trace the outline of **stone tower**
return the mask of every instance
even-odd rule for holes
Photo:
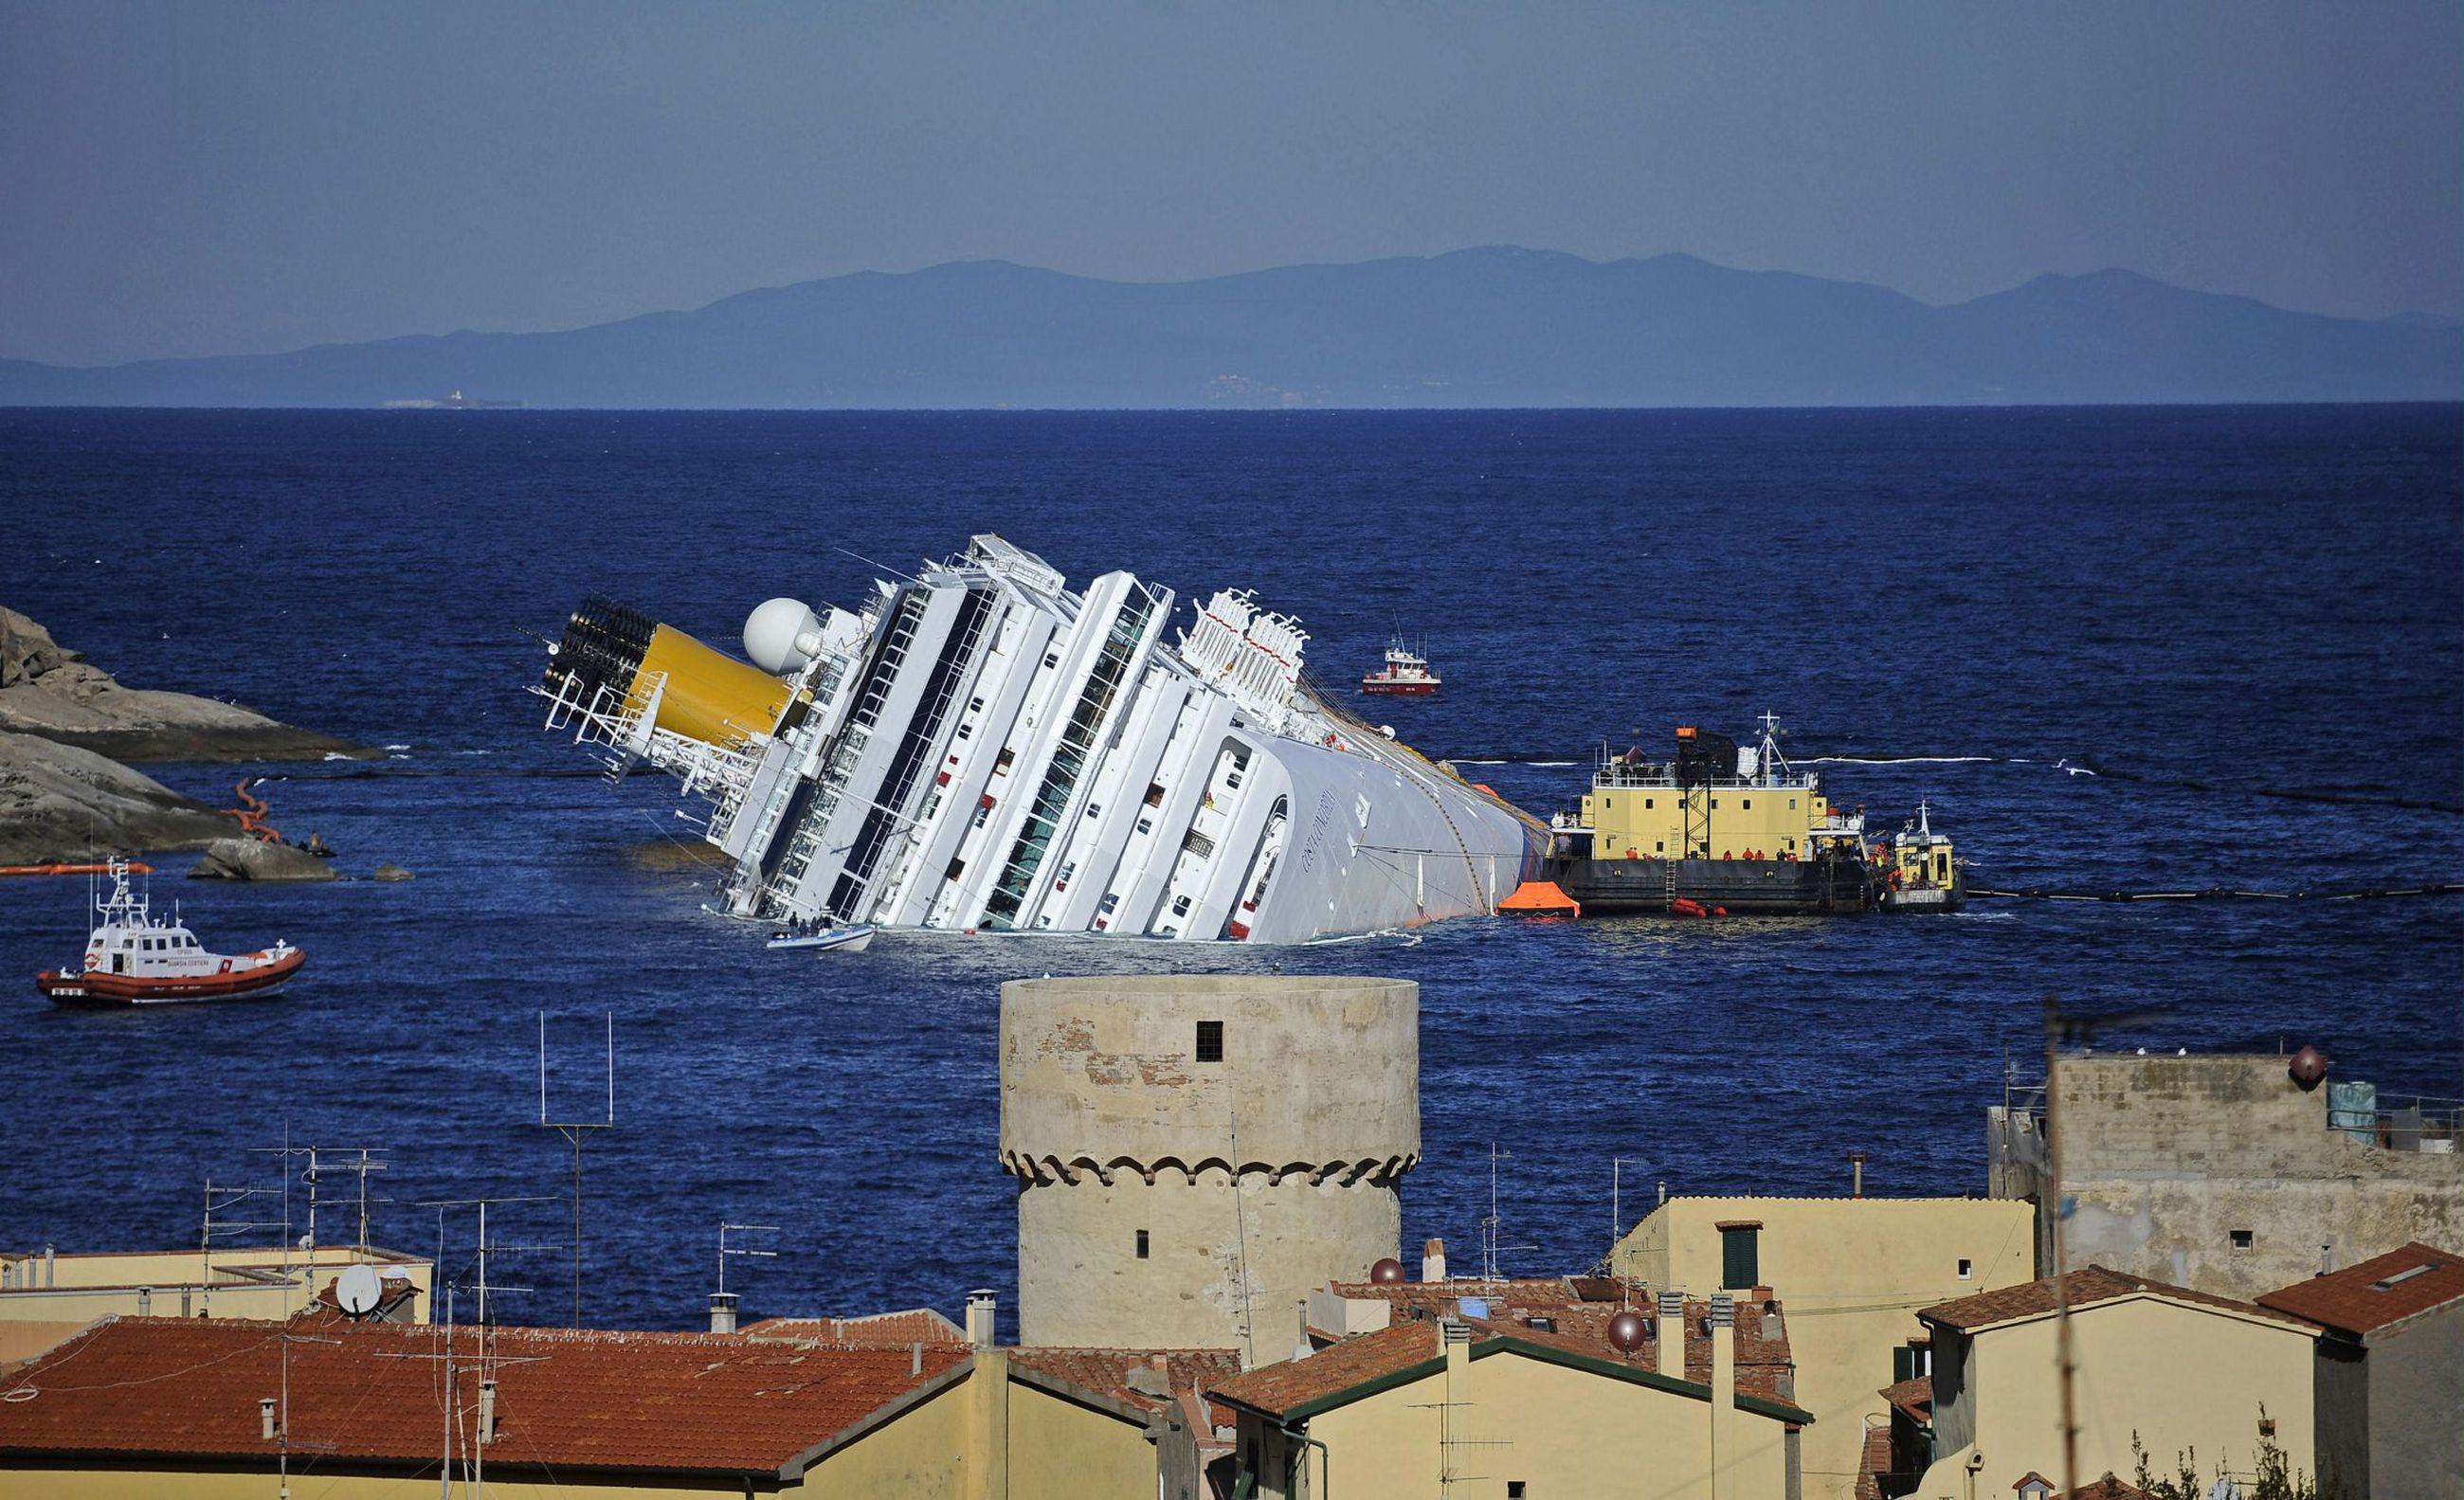
[[[1019,1179],[1020,1339],[1031,1345],[1237,1348],[1250,1363],[1287,1358],[1302,1335],[1301,1303],[1331,1278],[1364,1280],[1376,1260],[1398,1253],[1400,1180],[1419,1158],[1417,984],[1374,978],[1173,975],[1027,980],[1002,985],[1001,1147],[1004,1168]]]

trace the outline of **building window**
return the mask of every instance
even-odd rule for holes
[[[1195,1057],[1198,1062],[1221,1062],[1223,1057],[1223,1023],[1219,1020],[1206,1020],[1196,1023]]]
[[[2254,1245],[2254,1231],[2247,1229],[2234,1229],[2230,1231],[2230,1240],[2233,1250],[2239,1251],[2252,1249]]]
[[[1930,1376],[1930,1350],[1927,1344],[1914,1342],[1894,1348],[1894,1382],[1925,1378]]]
[[[1742,810],[1750,810],[1751,805],[1750,798],[1744,798],[1741,803]]]
[[[1507,1482],[1507,1500],[1525,1500],[1528,1493],[1526,1481],[1514,1480]]]
[[[1655,800],[1647,797],[1645,800],[1645,806],[1646,810],[1652,809],[1655,805]]]
[[[1758,1266],[1758,1241],[1759,1225],[1722,1226],[1723,1276],[1721,1290],[1749,1290],[1759,1284]]]
[[[1140,1229],[1135,1232],[1135,1257],[1140,1260],[1150,1259],[1150,1230]]]
[[[1972,1262],[1967,1258],[1960,1258],[1957,1262],[1957,1277],[1963,1281],[1972,1279]]]

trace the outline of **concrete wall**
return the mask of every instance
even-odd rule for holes
[[[1021,1341],[1040,1345],[1241,1348],[1264,1362],[1287,1357],[1300,1335],[1299,1303],[1331,1277],[1362,1279],[1376,1259],[1399,1253],[1399,1180],[1419,1159],[1417,986],[1407,982],[1327,977],[1127,976],[1012,982],[1002,989],[1001,1149],[1004,1167],[1020,1179]],[[1204,1020],[1222,1024],[1222,1060],[1197,1061],[1197,1027]],[[1148,1256],[1136,1256],[1138,1230],[1148,1232]]]
[[[1759,1279],[1782,1301],[1795,1371],[1795,1401],[1817,1419],[1802,1439],[1806,1495],[1840,1500],[1854,1493],[1866,1415],[1888,1415],[1878,1391],[1894,1380],[1893,1349],[1925,1335],[1916,1310],[1954,1298],[2034,1280],[2034,1211],[2025,1203],[1991,1200],[1738,1197],[1673,1199],[1643,1219],[1612,1252],[1618,1273],[1702,1295],[1719,1288],[1723,1268],[1720,1222],[1758,1221]]]
[[[1244,1416],[1240,1432],[1243,1452],[1256,1440],[1264,1462],[1260,1495],[1327,1497],[1469,1495],[1503,1497],[1510,1481],[1523,1481],[1532,1497],[1617,1495],[1640,1500],[1706,1500],[1712,1495],[1711,1407],[1709,1401],[1499,1351],[1476,1359],[1457,1358],[1445,1371],[1368,1396],[1308,1421],[1308,1435],[1327,1447],[1287,1452],[1267,1426]],[[1771,1418],[1737,1411],[1734,1424],[1736,1454],[1727,1466],[1727,1494],[1749,1500],[1777,1500],[1788,1495],[1786,1424]],[[1287,1488],[1288,1464],[1306,1459],[1306,1485]],[[1450,1489],[1440,1483],[1446,1467],[1460,1477]]]
[[[2062,1247],[2066,1267],[2100,1264],[2135,1275],[2246,1300],[2318,1272],[2325,1246],[2342,1266],[2415,1241],[2464,1244],[2464,1157],[2382,1148],[2327,1127],[2327,1088],[2301,1091],[2288,1076],[2288,1058],[2271,1055],[2164,1057],[2080,1055],[2061,1059],[2059,1106],[2065,1187],[2078,1205]],[[1991,1190],[1996,1196],[2044,1201],[2048,1157],[2037,1115],[1988,1112]],[[2038,1231],[2041,1265],[2051,1266],[2050,1216]],[[2235,1230],[2250,1231],[2251,1246],[2234,1247]]]
[[[2405,1495],[2426,1500],[2457,1500],[2464,1495],[2464,1304],[2452,1306],[2385,1335],[2369,1345],[2365,1362],[2368,1381],[2368,1480],[2371,1493],[2381,1496]]]
[[[2313,1352],[2311,1335],[2302,1327],[2145,1297],[2090,1304],[2072,1314],[2079,1474],[2082,1484],[2109,1470],[2125,1478],[2133,1473],[2132,1435],[2140,1436],[2158,1472],[2169,1472],[2179,1452],[2192,1449],[2203,1476],[2220,1464],[2247,1473],[2258,1448],[2261,1410],[2277,1424],[2276,1441],[2293,1467],[2315,1476]],[[2058,1481],[2062,1456],[2055,1318],[2048,1315],[1970,1332],[1956,1403],[1944,1401],[1942,1367],[1937,1366],[1938,1459],[1914,1493],[1923,1500],[1968,1495],[1964,1462],[1972,1450],[1986,1459],[1972,1494],[2005,1495],[2031,1470]]]

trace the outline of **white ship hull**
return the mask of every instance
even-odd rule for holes
[[[1175,644],[1164,641],[1173,596],[1116,571],[1071,594],[1049,566],[994,537],[978,537],[965,556],[880,589],[866,609],[816,615],[773,602],[747,626],[749,653],[797,688],[797,706],[720,745],[670,733],[659,724],[659,686],[614,684],[551,664],[552,725],[578,720],[583,737],[671,769],[715,805],[707,834],[735,863],[725,897],[732,912],[767,920],[818,917],[890,927],[1087,932],[1189,939],[1294,943],[1493,912],[1547,847],[1545,827],[1328,706],[1301,681],[1302,630],[1235,593],[1217,593]]]

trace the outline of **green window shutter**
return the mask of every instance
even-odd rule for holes
[[[1722,1229],[1723,1246],[1723,1271],[1722,1290],[1731,1290],[1750,1289],[1758,1284],[1758,1230],[1751,1228]]]

